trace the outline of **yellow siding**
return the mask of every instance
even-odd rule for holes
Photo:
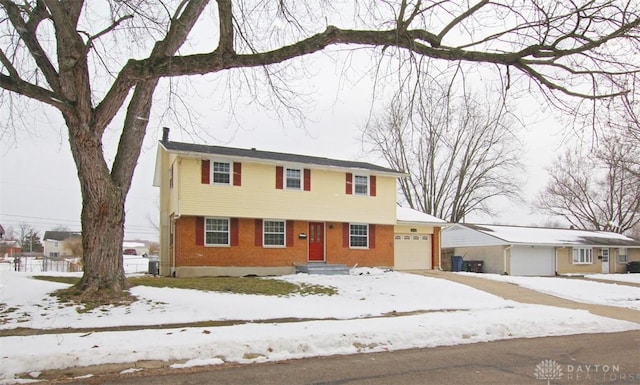
[[[375,197],[352,195],[345,194],[345,171],[311,169],[311,191],[279,190],[275,188],[276,165],[242,163],[242,186],[201,184],[201,159],[183,158],[179,161],[177,180],[180,187],[179,205],[181,215],[218,216],[227,216],[253,218],[278,218],[298,220],[313,220],[386,224],[395,224],[396,188],[396,177],[377,176]]]

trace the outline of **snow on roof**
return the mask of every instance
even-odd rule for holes
[[[567,245],[588,245],[595,246],[599,245],[624,246],[635,246],[640,247],[640,240],[634,239],[621,234],[602,231],[548,228],[525,227],[515,226],[493,225],[479,225],[463,224],[467,227],[513,244],[543,244],[552,245],[556,244]]]
[[[396,214],[396,218],[397,222],[415,223],[438,224],[445,225],[447,222],[441,219],[431,215],[410,208],[397,206]]]

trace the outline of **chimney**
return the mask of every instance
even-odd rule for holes
[[[163,142],[165,143],[168,142],[170,129],[169,127],[163,127],[162,143]]]

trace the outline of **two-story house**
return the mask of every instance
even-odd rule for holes
[[[444,221],[412,210],[398,209],[396,202],[396,178],[406,175],[402,172],[368,163],[256,150],[193,144],[169,141],[169,132],[166,127],[158,148],[154,185],[160,188],[160,267],[162,275],[185,276],[288,274],[294,271],[294,266],[317,263],[391,267],[430,268],[439,264],[439,230]],[[399,220],[398,212],[405,216]]]
[[[65,240],[72,238],[81,238],[81,232],[61,231],[45,231],[42,241],[44,256],[51,258],[63,257],[68,256],[73,256],[71,251],[65,246]]]

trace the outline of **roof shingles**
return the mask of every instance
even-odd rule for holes
[[[160,141],[161,145],[170,152],[194,153],[206,155],[216,155],[241,158],[251,158],[286,163],[308,164],[331,167],[361,169],[386,173],[403,174],[403,172],[380,166],[364,162],[341,160],[319,157],[295,154],[271,152],[252,149],[246,149],[217,146],[186,143],[169,141]]]

